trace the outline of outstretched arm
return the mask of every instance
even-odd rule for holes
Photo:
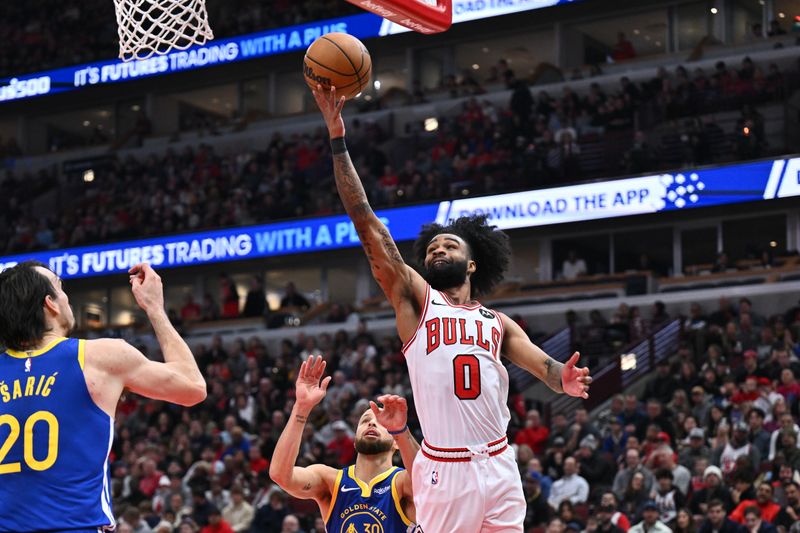
[[[501,318],[505,332],[502,352],[510,361],[534,375],[550,387],[555,392],[586,399],[592,379],[587,368],[575,368],[580,355],[576,352],[566,364],[558,362],[532,343],[520,326],[503,313],[498,313]]]
[[[335,180],[339,195],[347,213],[354,225],[368,259],[374,277],[396,311],[411,302],[416,310],[421,310],[425,292],[425,282],[415,271],[404,262],[395,243],[386,227],[375,214],[368,202],[368,198],[346,148],[344,140],[345,128],[341,113],[345,100],[344,96],[337,99],[335,87],[326,92],[319,84],[313,95],[325,119],[331,140]],[[409,324],[405,324],[405,319],[398,311],[398,328],[404,341],[411,337],[417,325],[416,320],[408,320]]]
[[[413,501],[412,473],[414,460],[421,447],[413,436],[407,425],[407,404],[406,399],[396,395],[383,395],[376,399],[384,405],[380,409],[375,402],[370,401],[370,406],[379,424],[385,427],[393,436],[400,453],[406,472],[402,478],[398,478],[398,484],[403,496]]]
[[[274,482],[294,497],[305,499],[315,499],[321,504],[330,498],[330,486],[327,480],[336,474],[334,469],[323,465],[312,465],[306,468],[295,466],[307,418],[311,411],[325,396],[330,377],[322,378],[326,365],[321,356],[311,357],[302,363],[296,383],[296,400],[290,418],[277,443],[271,460],[269,473]]]

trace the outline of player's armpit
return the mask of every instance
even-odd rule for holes
[[[119,390],[126,388],[133,392],[152,399],[167,401],[186,406],[192,406],[204,400],[206,396],[205,382],[200,383],[187,377],[170,363],[162,363],[149,360],[140,351],[123,340],[115,339],[99,339],[86,341],[86,361],[105,373],[109,381],[107,385],[100,383],[99,387],[112,387],[113,382],[119,385]]]
[[[413,502],[413,489],[412,476],[410,470],[406,469],[398,473],[396,477],[397,481],[397,488],[400,494],[403,498],[407,498]]]
[[[505,314],[498,313],[502,321],[505,332],[503,342],[502,353],[513,363],[529,372],[538,378],[554,391],[558,393],[563,393],[561,374],[563,363],[557,362],[532,342],[522,328]]]

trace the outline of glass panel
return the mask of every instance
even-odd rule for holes
[[[735,44],[750,43],[762,38],[763,33],[762,22],[763,18],[764,4],[763,0],[735,0],[733,4],[733,34],[732,39]],[[721,13],[715,16],[720,17]]]
[[[234,116],[239,108],[238,88],[236,84],[228,84],[219,86],[205,88],[171,95],[171,98],[177,101],[179,105],[179,122],[181,131],[196,131],[207,134],[215,131],[219,127],[227,124]]]
[[[417,69],[418,67],[417,77],[421,86],[425,90],[435,90],[442,87],[444,80],[444,49],[428,49],[426,50],[420,50],[417,55]]]
[[[136,147],[141,146],[144,138],[152,133],[152,125],[150,120],[145,111],[145,105],[143,97],[120,102],[116,105],[118,134],[115,141],[115,147],[119,148],[124,147]]]
[[[609,251],[610,239],[609,235],[593,235],[583,237],[557,240],[553,240],[553,272],[555,278],[561,278],[565,261],[571,252],[575,253],[576,260],[583,259],[586,265],[588,275],[608,273],[610,256]]]
[[[665,53],[667,44],[667,12],[665,8],[645,12],[602,19],[575,25],[572,29],[583,34],[584,54],[588,64],[589,59],[606,57],[613,61],[622,61],[640,57],[661,54]]]
[[[685,273],[688,266],[701,265],[712,265],[716,259],[717,251],[717,227],[706,227],[704,228],[694,228],[682,231],[681,236],[681,241],[683,265],[682,264]]]
[[[257,78],[243,82],[242,100],[243,110],[245,114],[251,119],[263,117],[269,115],[269,82],[268,78]]]
[[[678,50],[693,50],[703,38],[710,33],[709,22],[710,13],[707,1],[698,2],[677,6],[675,10],[676,18],[676,24],[677,44]]]
[[[114,127],[114,112],[111,106],[92,108],[55,115],[50,115],[40,120],[46,125],[48,148],[50,152],[80,147],[106,144],[110,142],[116,134]]]
[[[669,274],[672,268],[673,260],[673,228],[656,228],[647,230],[619,233],[614,235],[615,249],[615,269],[617,273],[633,270],[650,270],[657,276],[663,276]]]
[[[764,251],[770,255],[781,254],[786,251],[786,245],[787,223],[785,215],[774,215],[753,218],[725,221],[723,223],[723,246],[728,255],[731,262],[760,260]]]
[[[296,71],[277,74],[276,81],[275,104],[274,115],[289,115],[303,112],[305,109],[306,102],[311,95],[302,76],[299,76]]]
[[[800,2],[797,0],[774,0],[774,18],[767,29],[769,36],[778,36],[786,34],[787,32],[797,34],[800,30]]]
[[[504,83],[502,68],[507,67],[499,64],[500,60],[506,60],[508,69],[512,70],[517,78],[527,78],[534,74],[537,65],[543,62],[556,63],[553,30],[544,30],[536,32],[522,32],[502,37],[458,44],[455,48],[455,63],[460,74],[459,81],[472,77],[481,83]]]

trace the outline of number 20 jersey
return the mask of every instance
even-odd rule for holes
[[[58,339],[43,349],[32,352],[7,351],[0,354],[0,532],[60,531],[96,529],[114,525],[108,480],[108,458],[113,436],[113,420],[95,404],[88,390],[83,371],[85,341],[76,339]]]
[[[409,372],[416,409],[426,442],[434,446],[448,448],[483,445],[506,435],[510,415],[507,405],[509,382],[508,374],[500,359],[504,330],[499,314],[477,303],[470,305],[457,305],[450,301],[446,294],[427,286],[425,303],[416,333],[403,348]]]

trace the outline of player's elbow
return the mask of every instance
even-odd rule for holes
[[[205,380],[201,378],[201,380],[192,384],[185,390],[180,403],[187,407],[191,407],[204,401],[207,397],[207,386]]]
[[[285,472],[282,472],[280,466],[274,461],[272,461],[269,468],[269,475],[273,482],[282,488],[286,486],[288,480],[286,479]]]

